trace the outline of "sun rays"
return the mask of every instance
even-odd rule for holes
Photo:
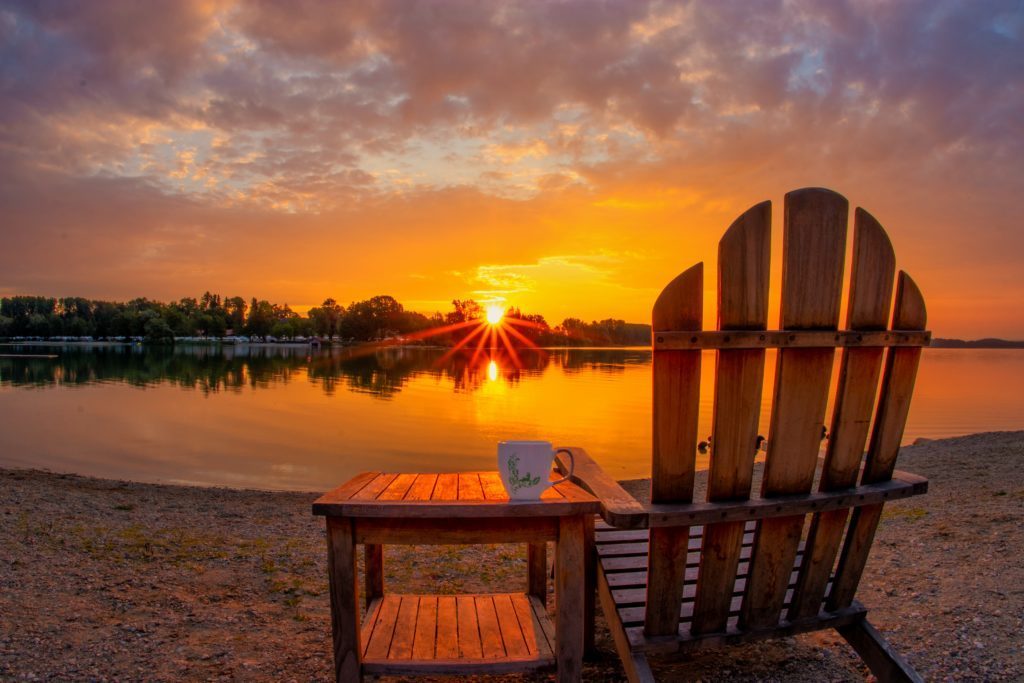
[[[468,332],[438,360],[438,365],[446,362],[463,349],[472,349],[470,363],[471,369],[485,364],[489,376],[496,375],[498,365],[497,358],[507,359],[517,370],[523,367],[518,349],[526,348],[544,353],[537,344],[516,327],[534,328],[541,329],[539,324],[509,314],[510,309],[494,302],[484,309],[482,317],[472,319],[459,324],[459,330],[468,328]],[[436,330],[435,335],[450,331],[443,327]],[[428,335],[431,331],[424,331],[424,336]]]
[[[479,372],[493,382],[501,376],[515,375],[531,363],[531,359],[524,360],[521,354],[525,350],[546,358],[547,354],[531,336],[549,331],[546,325],[524,318],[518,309],[494,303],[481,307],[474,304],[466,310],[470,317],[464,320],[455,320],[449,315],[449,323],[380,341],[369,342],[347,347],[342,352],[345,358],[350,359],[374,354],[381,349],[413,343],[436,343],[450,346],[433,364],[438,367],[451,363],[459,353],[468,361],[465,367],[471,373]]]

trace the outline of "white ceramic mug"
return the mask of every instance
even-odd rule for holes
[[[498,467],[502,482],[511,500],[537,500],[546,489],[553,485],[567,480],[572,475],[574,464],[572,453],[568,449],[562,448],[554,450],[550,441],[502,441],[498,443]],[[550,474],[556,453],[566,453],[569,457],[569,472],[560,479],[551,482]]]

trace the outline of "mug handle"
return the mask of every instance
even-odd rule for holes
[[[568,473],[561,478],[557,480],[549,482],[552,485],[560,484],[570,479],[574,470],[574,458],[570,449],[564,448],[558,448],[555,452],[556,457],[558,453],[565,453],[569,456],[570,464]]]

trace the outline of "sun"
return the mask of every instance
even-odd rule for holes
[[[488,323],[493,326],[499,324],[502,320],[504,316],[504,308],[498,304],[492,304],[487,306],[485,316]]]

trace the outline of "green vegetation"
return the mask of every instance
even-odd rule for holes
[[[0,338],[142,340],[154,344],[168,344],[182,338],[221,339],[228,336],[245,336],[255,341],[305,339],[316,336],[329,341],[364,342],[411,338],[445,346],[457,343],[472,330],[465,326],[445,332],[430,331],[484,318],[484,308],[474,300],[453,300],[453,310],[445,314],[437,312],[429,316],[408,310],[392,296],[382,295],[343,306],[330,297],[303,316],[291,310],[288,304],[280,305],[256,298],[226,297],[206,292],[199,299],[185,298],[167,304],[142,298],[123,303],[91,300],[79,297],[12,296],[0,299]],[[541,315],[524,313],[514,306],[504,313],[517,334],[509,336],[512,345],[575,346],[644,345],[650,342],[650,326],[611,319],[589,322],[570,317],[552,328]]]

